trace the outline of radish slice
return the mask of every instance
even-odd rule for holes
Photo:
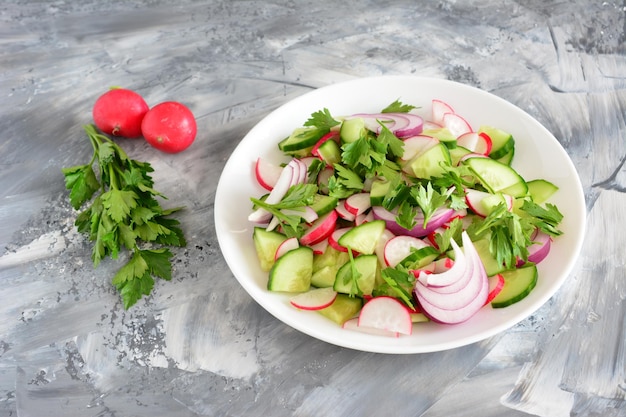
[[[366,213],[362,213],[355,217],[355,226],[358,226],[364,223],[375,220],[372,212],[371,211]]]
[[[409,335],[412,333],[412,323],[410,313],[399,301],[394,298],[386,296],[380,296],[372,299],[366,303],[360,311],[358,323],[359,327],[369,327]]]
[[[443,126],[440,124],[436,123],[432,121],[424,121],[423,125],[423,129],[422,132],[425,132],[429,130],[438,130],[442,128]]]
[[[353,228],[351,227],[343,227],[345,228],[340,228],[335,230],[329,237],[328,239],[329,243],[330,246],[339,251],[344,252],[348,252],[347,248],[339,244],[338,241],[342,236],[350,230]]]
[[[488,216],[494,206],[501,202],[505,203],[508,211],[513,210],[514,199],[511,195],[499,193],[500,194],[493,194],[475,189],[471,189],[465,189],[466,201],[467,206],[475,213],[483,217]]]
[[[331,167],[327,167],[321,171],[318,175],[317,182],[320,193],[324,194],[328,194],[328,182],[330,178],[334,175],[334,169]]]
[[[488,278],[489,284],[489,291],[487,299],[485,305],[489,304],[500,292],[503,289],[505,281],[503,275],[499,274],[494,275]]]
[[[483,133],[473,132],[468,132],[463,134],[457,138],[457,145],[461,146],[469,150],[474,153],[487,156],[489,154],[492,148],[492,143],[491,138],[487,135]]]
[[[279,178],[283,170],[283,167],[274,164],[260,157],[258,157],[255,166],[255,175],[258,183],[264,188],[269,191],[273,189]]]
[[[363,213],[371,207],[370,197],[370,193],[359,193],[349,196],[344,202],[344,206],[346,210],[354,216],[357,216]]]
[[[443,117],[443,124],[454,136],[458,138],[464,134],[472,131],[472,129],[468,122],[462,117],[455,113],[446,113]]]
[[[313,250],[315,255],[320,255],[324,253],[329,244],[328,239],[325,239],[313,245],[309,245]]]
[[[275,257],[275,261],[276,260],[286,253],[290,251],[299,247],[299,243],[297,238],[295,237],[291,237],[282,242],[278,247],[276,251]]]
[[[438,124],[441,128],[444,124],[444,115],[447,113],[454,113],[453,108],[448,104],[440,100],[434,99],[432,101],[432,122]]]
[[[296,308],[304,310],[319,310],[328,307],[335,301],[337,294],[331,287],[326,288],[319,288],[313,289],[295,296],[290,299],[290,303]]]
[[[343,323],[342,327],[343,329],[352,330],[367,334],[374,335],[390,337],[399,337],[399,333],[382,329],[372,328],[374,327],[359,326],[359,317],[355,317],[350,319]]]
[[[341,201],[340,200],[335,208],[335,209],[340,218],[341,218],[348,221],[354,221],[356,216],[347,209],[345,205],[345,200]]]
[[[384,249],[384,257],[385,265],[392,267],[396,267],[401,261],[411,254],[413,250],[421,249],[429,245],[420,239],[415,237],[403,235],[405,236],[396,236],[388,240]]]
[[[266,199],[265,202],[269,204],[275,204],[281,201],[288,191],[292,184],[291,183],[293,176],[293,166],[288,164],[288,165],[284,167],[278,180]],[[268,211],[260,207],[249,215],[248,220],[255,223],[265,223],[269,222],[272,216]]]
[[[418,156],[419,155],[424,153],[438,144],[439,140],[433,137],[425,135],[415,135],[407,138],[403,140],[404,146],[404,150],[403,154],[401,158],[402,161],[409,161]]]
[[[314,222],[309,229],[300,239],[300,244],[308,246],[318,243],[327,238],[332,234],[335,229],[338,217],[336,211],[331,211]]]

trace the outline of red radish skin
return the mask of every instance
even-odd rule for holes
[[[315,144],[311,150],[311,155],[313,155],[319,158],[319,154],[318,150],[320,146],[324,143],[329,140],[335,140],[336,142],[340,142],[339,141],[340,136],[338,131],[331,131],[325,135]]]
[[[293,175],[293,168],[288,164],[283,170],[278,180],[266,199],[265,202],[269,204],[275,204],[281,201],[291,186]],[[251,213],[248,218],[249,221],[254,223],[261,224],[269,222],[273,216],[268,211],[262,208],[259,208]]]
[[[386,296],[376,297],[365,303],[359,315],[358,325],[361,327],[369,327],[407,335],[412,334],[412,323],[410,314],[403,304],[394,298]]]
[[[335,300],[338,294],[330,287],[326,288],[320,288],[312,289],[308,291],[294,296],[290,299],[290,303],[295,307],[299,309],[313,311],[322,309],[330,306]]]
[[[340,200],[335,208],[335,209],[340,218],[344,220],[350,221],[354,221],[356,217],[356,216],[347,209],[345,204],[345,200]]]
[[[488,278],[489,282],[489,291],[487,299],[485,305],[489,304],[501,291],[503,288],[505,283],[504,278],[500,273],[495,275]]]
[[[329,237],[329,245],[335,249],[342,252],[348,252],[347,248],[339,244],[338,241],[342,236],[350,230],[353,228],[351,227],[345,227],[343,228],[335,229],[335,230]]]
[[[197,132],[197,126],[195,118],[190,109],[181,103],[173,101],[169,101],[158,104],[150,109],[145,115],[141,124],[141,131],[145,139],[150,145],[164,152],[171,153],[177,153],[186,149],[194,142]]]
[[[308,246],[314,245],[328,238],[334,231],[336,227],[338,217],[336,211],[331,211],[314,222],[309,229],[300,239],[300,244]]]
[[[260,157],[256,159],[255,168],[255,176],[259,184],[264,188],[270,192],[274,187],[283,170],[283,167],[274,164]]]
[[[325,239],[313,245],[309,245],[313,250],[315,255],[322,255],[326,250],[329,244],[327,239]]]
[[[474,131],[463,134],[457,138],[457,145],[461,146],[469,150],[474,153],[486,156],[491,152],[492,147],[492,143],[491,139],[487,134],[483,133],[473,132]]]
[[[142,134],[142,122],[146,114],[149,110],[149,107],[141,95],[131,90],[120,88],[116,88],[108,91],[100,96],[96,101],[92,110],[92,115],[95,125],[103,132],[110,135],[128,138],[139,138]]]

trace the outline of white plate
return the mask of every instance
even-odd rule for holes
[[[494,335],[512,326],[532,314],[556,292],[571,272],[581,248],[585,230],[585,205],[581,183],[571,160],[556,139],[541,124],[517,107],[482,90],[446,80],[406,76],[385,76],[358,79],[321,88],[297,98],[275,110],[260,122],[244,137],[227,162],[220,179],[215,198],[215,221],[218,240],[224,257],[233,273],[243,287],[263,308],[288,325],[308,335],[336,345],[363,351],[400,354],[440,351],[473,343]],[[288,161],[277,148],[278,141],[303,124],[313,112],[327,107],[335,117],[360,112],[378,112],[396,99],[420,107],[421,114],[430,120],[431,99],[440,99],[447,102],[475,128],[483,124],[489,124],[511,132],[516,140],[516,152],[513,165],[527,180],[545,178],[561,188],[552,200],[565,216],[560,228],[565,233],[554,241],[550,255],[539,266],[539,278],[536,288],[522,301],[503,309],[484,308],[470,320],[459,325],[415,324],[413,335],[396,338],[368,335],[342,329],[335,323],[314,312],[298,311],[289,304],[288,295],[266,291],[267,274],[260,270],[252,239],[252,226],[246,221],[251,208],[250,197],[263,195],[264,190],[256,184],[253,167],[258,156],[277,162]]]

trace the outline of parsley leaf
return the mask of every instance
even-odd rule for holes
[[[364,186],[364,184],[360,176],[354,172],[336,163],[334,166],[335,171],[335,175],[329,178],[328,185],[329,191],[329,195],[336,198],[345,198],[362,190]]]
[[[78,210],[87,205],[76,217],[75,222],[78,231],[87,235],[90,241],[94,242],[92,250],[92,260],[95,268],[106,256],[116,259],[123,246],[132,253],[128,262],[120,268],[113,278],[112,284],[118,289],[127,310],[145,295],[149,295],[154,285],[154,277],[171,280],[171,252],[165,248],[153,248],[157,245],[172,246],[184,246],[186,242],[177,220],[166,217],[182,208],[163,210],[155,197],[166,198],[153,188],[153,181],[149,174],[154,171],[149,163],[131,159],[120,146],[106,136],[99,133],[93,125],[85,125],[84,129],[93,148],[92,160],[87,164],[62,169],[66,187],[71,192],[69,197],[73,208]],[[152,249],[141,249],[145,245],[150,245]]]
[[[433,187],[431,182],[428,182],[425,188],[421,183],[411,189],[411,195],[415,200],[417,204],[421,209],[424,216],[423,225],[426,226],[432,215],[437,209],[445,205],[448,200],[449,193],[445,192],[437,192]]]
[[[397,99],[392,103],[382,110],[381,113],[407,113],[412,110],[416,108],[415,106],[404,104]]]
[[[382,270],[381,275],[386,285],[382,285],[377,289],[377,293],[381,291],[380,295],[391,294],[405,303],[409,308],[415,308],[414,301],[412,294],[412,289],[415,282],[415,276],[405,268],[399,267],[393,268],[389,267]]]
[[[340,122],[334,119],[327,108],[323,108],[325,109],[312,113],[310,117],[304,124],[304,126],[311,126],[321,130],[325,130],[329,131],[331,128],[340,124]]]

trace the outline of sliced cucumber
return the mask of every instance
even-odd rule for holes
[[[512,162],[515,154],[515,147],[508,152],[508,153],[501,157],[497,159],[496,160],[506,165],[511,165]]]
[[[540,204],[548,200],[552,195],[558,191],[558,187],[552,183],[544,179],[535,179],[527,182],[528,188],[528,192],[532,199],[535,203]]]
[[[337,272],[333,288],[336,292],[347,294],[355,294],[359,291],[359,295],[371,295],[374,288],[378,263],[378,257],[375,255],[360,255],[354,259],[354,265],[350,262],[345,263]],[[352,267],[354,267],[359,274],[356,280],[352,279]]]
[[[456,138],[448,128],[444,127],[437,129],[428,129],[423,131],[422,134],[424,135],[433,137],[437,139],[442,143],[449,149],[453,149],[457,147],[457,142]]]
[[[345,294],[337,294],[335,301],[330,306],[316,311],[322,315],[340,325],[357,314],[362,309],[362,299],[357,297],[351,297]]]
[[[338,243],[342,246],[358,252],[361,254],[370,255],[374,253],[379,240],[387,226],[384,220],[375,220],[364,223],[349,230],[349,231],[339,238]]]
[[[478,133],[485,133],[491,138],[492,146],[489,156],[493,159],[498,159],[503,157],[513,150],[515,146],[515,142],[513,136],[509,133],[495,127],[484,125],[479,128]]]
[[[489,249],[490,243],[488,239],[480,239],[473,243],[476,250],[482,262],[486,272],[487,276],[492,276],[502,272],[506,269],[503,264],[499,264]]]
[[[341,162],[341,150],[339,146],[335,140],[327,140],[320,145],[317,151],[320,157],[328,166],[332,166],[337,163]]]
[[[278,248],[287,238],[285,235],[275,231],[267,231],[266,229],[259,227],[255,227],[253,233],[253,239],[258,259],[259,259],[261,269],[265,272],[268,272],[274,264],[275,255]]]
[[[387,180],[377,178],[373,180],[371,185],[370,192],[370,202],[372,206],[381,206],[383,203],[385,197],[390,190],[391,182]]]
[[[536,265],[532,264],[528,264],[519,268],[505,271],[501,273],[504,278],[504,286],[498,295],[492,300],[491,305],[495,308],[502,308],[518,302],[527,296],[536,285],[538,275]]]
[[[471,153],[471,151],[466,148],[461,146],[457,146],[456,148],[452,149],[449,150],[450,155],[451,159],[451,165],[454,166],[458,165],[459,162],[462,157]]]
[[[408,169],[407,173],[416,177],[427,179],[439,176],[446,172],[444,166],[451,166],[451,160],[448,148],[443,143],[439,143],[425,152],[420,154],[409,162],[405,168]]]
[[[290,136],[279,142],[278,146],[281,151],[290,154],[300,154],[313,147],[321,137],[319,129],[308,127],[302,127],[294,130]]]
[[[489,158],[477,157],[475,158],[469,158],[464,161],[478,178],[481,183],[487,190],[493,194],[500,192],[515,197],[522,197],[527,195],[528,191],[528,187],[525,180],[510,166]]]
[[[407,257],[400,261],[400,265],[401,265],[409,269],[416,270],[421,268],[435,260],[439,254],[438,250],[431,246],[427,246],[413,251]]]
[[[338,269],[345,264],[349,260],[349,256],[347,252],[338,251],[329,245],[323,254],[314,256],[313,267],[313,274],[311,278],[311,285],[318,287],[333,287]]]
[[[356,141],[360,138],[366,134],[365,121],[361,118],[351,118],[343,121],[340,130],[340,138],[342,143],[351,143]]]
[[[303,292],[310,289],[313,265],[313,250],[309,247],[305,246],[301,246],[286,253],[279,258],[274,264],[269,273],[269,278],[267,286],[268,290],[272,291],[289,292]]]
[[[330,196],[320,194],[316,194],[313,202],[310,207],[321,217],[334,209],[337,205],[337,198]]]

